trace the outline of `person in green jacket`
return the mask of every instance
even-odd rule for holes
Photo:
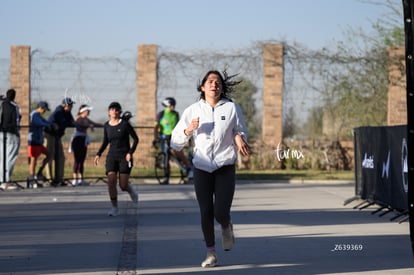
[[[172,97],[166,97],[162,102],[162,106],[165,108],[157,114],[155,121],[155,126],[154,130],[155,134],[155,140],[159,142],[162,152],[167,153],[167,147],[170,147],[170,143],[172,132],[179,120],[179,113],[175,109],[176,104],[176,100]],[[187,170],[187,177],[192,180],[192,170],[191,165],[188,159],[187,159],[182,151],[171,150],[175,156],[182,162],[184,166]],[[169,164],[165,169],[165,176],[161,184],[169,184],[170,169]]]

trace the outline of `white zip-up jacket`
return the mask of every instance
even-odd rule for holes
[[[246,141],[247,137],[246,127],[241,110],[238,105],[227,99],[221,99],[214,108],[201,98],[199,101],[191,105],[185,109],[178,123],[172,132],[171,147],[176,150],[182,150],[192,137],[194,142],[193,163],[194,167],[211,173],[222,166],[235,164],[237,159],[237,147],[235,143],[235,135],[240,133]],[[199,118],[199,127],[188,136],[184,135],[184,130],[189,126],[193,118]]]

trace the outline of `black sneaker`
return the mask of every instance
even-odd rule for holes
[[[169,183],[169,178],[164,178],[163,181],[160,182],[161,185],[168,185]]]
[[[51,186],[56,187],[63,185],[62,184],[62,182],[56,181],[52,181],[50,184]]]
[[[35,182],[34,178],[30,176],[26,179],[26,188],[33,188],[33,186]]]
[[[36,176],[36,180],[41,181],[47,181],[47,179],[42,173],[38,173]]]

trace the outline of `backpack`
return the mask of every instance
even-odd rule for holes
[[[122,114],[121,119],[126,121],[129,122],[130,118],[133,116],[131,112],[130,111],[126,111]]]

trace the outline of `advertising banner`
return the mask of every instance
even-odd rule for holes
[[[355,194],[364,200],[402,212],[408,210],[407,193],[408,188],[407,175],[408,170],[407,165],[407,128],[405,124],[400,126],[376,127],[361,127],[354,129],[355,137],[355,175],[356,181]]]

